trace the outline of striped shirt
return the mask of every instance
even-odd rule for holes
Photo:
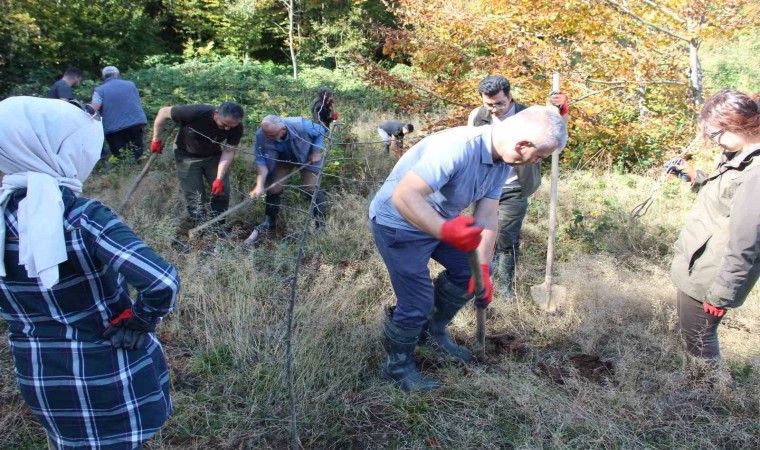
[[[68,260],[59,265],[60,281],[50,290],[44,289],[38,279],[27,278],[25,267],[18,265],[19,254],[17,214],[18,204],[25,196],[25,191],[19,190],[9,199],[4,218],[7,226],[5,257],[7,276],[0,279],[0,313],[8,325],[10,345],[21,395],[59,449],[88,448],[101,450],[132,449],[156,433],[171,413],[168,370],[161,345],[153,333],[146,348],[129,351],[115,348],[101,336],[111,320],[130,306],[135,315],[148,322],[157,323],[173,309],[179,286],[178,274],[172,265],[165,261],[143,242],[104,205],[96,201],[78,197],[63,187],[64,225]],[[130,298],[128,284],[136,291],[135,302]]]

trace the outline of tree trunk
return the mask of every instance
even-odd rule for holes
[[[293,33],[294,29],[294,0],[290,0],[288,5],[289,27],[288,33],[289,37],[289,45],[290,53],[293,69],[293,78],[297,80],[297,62],[294,47],[294,37]]]
[[[637,63],[634,69],[634,74],[637,84],[634,92],[636,97],[639,111],[639,120],[642,122],[647,122],[649,117],[648,117],[650,112],[646,105],[646,86],[644,82],[644,78]]]
[[[699,43],[696,38],[689,39],[690,83],[695,104],[698,106],[703,103],[703,97],[702,70],[698,52]]]

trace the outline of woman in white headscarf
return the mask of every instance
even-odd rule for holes
[[[180,284],[176,270],[147,246],[102,203],[77,196],[100,155],[104,134],[96,112],[63,101],[27,97],[13,97],[0,102],[0,170],[5,174],[0,192],[0,256],[0,313],[9,327],[9,340],[21,396],[47,432],[50,448],[137,449],[159,430],[171,413],[168,371],[161,346],[153,332],[159,321],[172,310]],[[130,298],[127,283],[138,292],[134,301]]]

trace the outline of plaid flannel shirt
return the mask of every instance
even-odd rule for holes
[[[18,191],[9,200],[4,217],[7,229],[5,260],[7,276],[0,279],[0,311],[9,328],[9,341],[16,369],[17,381],[23,398],[59,449],[88,448],[102,450],[133,449],[156,433],[171,413],[168,370],[160,343],[152,333],[146,348],[129,351],[115,348],[100,336],[111,320],[127,308],[132,308],[135,315],[146,321],[157,323],[172,310],[180,286],[177,271],[144,243],[106,207],[97,201],[75,197],[72,192],[63,188],[65,236],[68,260],[59,265],[60,282],[49,290],[44,289],[38,279],[27,278],[25,267],[18,265],[19,251],[17,225],[18,202],[25,197],[25,191]],[[131,301],[127,284],[137,291],[135,302]]]

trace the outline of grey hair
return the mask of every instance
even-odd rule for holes
[[[266,124],[273,125],[279,125],[284,124],[284,123],[281,117],[277,115],[266,115],[262,120],[262,125]]]
[[[113,66],[107,66],[102,69],[102,77],[104,80],[109,78],[118,77],[120,73],[117,67]]]
[[[527,134],[534,134],[530,140],[538,149],[547,150],[562,150],[567,144],[568,136],[567,125],[555,106],[531,106],[513,117],[525,125],[521,127]]]

